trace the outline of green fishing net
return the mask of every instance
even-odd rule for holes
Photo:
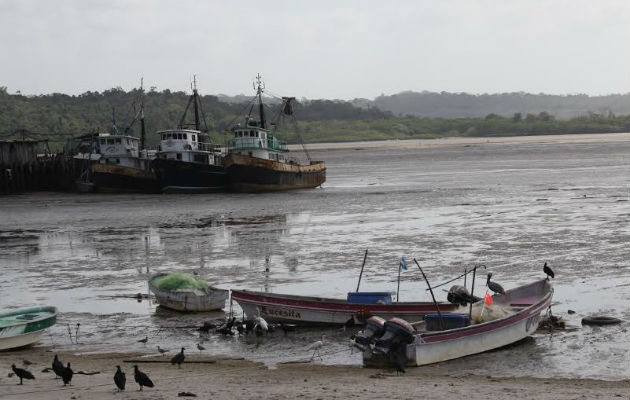
[[[199,280],[188,274],[182,273],[178,273],[174,274],[171,274],[157,279],[154,284],[158,289],[163,290],[175,290],[182,289],[199,290],[206,291],[210,288],[209,284],[201,280]]]

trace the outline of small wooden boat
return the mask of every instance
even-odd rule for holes
[[[4,313],[0,313],[0,350],[4,350],[22,347],[31,345],[40,340],[45,329],[51,327],[56,323],[57,309],[54,307],[37,307],[33,308],[21,309]]]
[[[149,288],[155,295],[157,303],[162,306],[171,309],[179,311],[184,311],[199,312],[217,310],[221,310],[224,306],[229,293],[227,290],[215,288],[187,274],[173,274],[159,273],[150,278],[149,283]],[[161,283],[165,278],[169,279],[178,278],[181,282],[176,284],[177,288],[171,287],[167,289]]]
[[[436,305],[431,302],[392,302],[390,292],[350,292],[347,300],[339,299],[268,293],[232,289],[232,299],[240,305],[247,317],[252,318],[259,315],[269,322],[277,323],[282,322],[294,323],[304,325],[316,325],[320,324],[337,325],[348,323],[351,319],[357,323],[362,323],[371,316],[379,316],[385,318],[401,317],[411,321],[420,320],[424,314],[436,313]],[[448,303],[438,303],[441,311],[451,311],[459,306]]]
[[[363,362],[365,366],[382,367],[392,364],[397,367],[402,365],[419,366],[454,359],[495,349],[517,342],[535,332],[541,319],[541,313],[550,307],[553,289],[548,280],[544,279],[491,296],[493,305],[487,305],[486,300],[476,302],[470,315],[468,306],[463,306],[460,310],[440,315],[426,315],[424,321],[412,324],[400,319],[394,319],[380,324],[383,329],[378,329],[379,321],[371,321],[376,328],[372,327],[364,332],[375,333],[380,337],[372,337],[370,345],[357,345],[363,352]],[[357,336],[367,339],[363,332]]]

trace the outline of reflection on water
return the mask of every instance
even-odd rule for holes
[[[174,351],[185,344],[189,349],[202,342],[208,353],[241,356],[270,363],[310,358],[306,345],[327,335],[326,364],[359,364],[360,355],[351,353],[345,342],[351,331],[306,329],[287,335],[277,331],[262,340],[201,334],[196,328],[208,320],[226,318],[224,313],[186,315],[162,310],[146,299],[136,301],[136,294],[148,294],[147,279],[151,274],[164,271],[192,272],[220,287],[345,298],[347,292],[355,289],[365,249],[370,249],[361,285],[362,290],[396,291],[398,261],[402,255],[419,261],[432,283],[444,282],[477,262],[487,265],[495,280],[507,288],[542,277],[542,264],[546,261],[556,270],[554,310],[576,328],[552,334],[539,334],[516,346],[431,367],[427,371],[455,371],[507,375],[620,377],[621,371],[610,366],[629,364],[629,322],[609,328],[580,327],[581,316],[601,311],[630,321],[627,305],[630,298],[630,215],[627,208],[628,143],[570,144],[413,150],[334,151],[316,156],[327,161],[329,180],[322,189],[267,194],[153,195],[79,195],[41,193],[12,197],[0,204],[0,307],[4,309],[45,304],[56,305],[62,311],[58,323],[43,343],[82,352],[124,350],[155,352],[157,345]],[[424,281],[412,264],[401,276],[400,295],[403,300],[431,300]],[[78,344],[69,337],[77,323],[81,324]],[[136,341],[146,336],[150,338],[146,346]],[[568,316],[568,308],[578,312]]]

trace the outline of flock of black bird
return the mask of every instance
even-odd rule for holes
[[[55,379],[61,378],[65,386],[71,384],[74,373],[69,362],[66,367],[55,354],[52,364],[52,370],[55,375]],[[135,381],[139,386],[141,391],[145,387],[153,388],[154,384],[146,373],[139,370],[137,365],[134,365],[134,377]],[[35,380],[35,376],[29,371],[25,369],[16,367],[16,365],[12,363],[12,371],[20,380],[19,386],[23,384],[23,380]],[[115,384],[119,391],[125,390],[126,382],[126,375],[122,370],[120,366],[118,366],[113,378]],[[181,365],[185,358],[183,353],[184,349],[183,347],[179,353],[171,359],[171,363]],[[30,365],[31,363],[24,359],[24,365]]]

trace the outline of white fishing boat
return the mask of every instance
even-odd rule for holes
[[[219,310],[223,309],[229,294],[228,290],[221,289],[213,287],[202,281],[187,274],[174,274],[160,273],[153,276],[149,279],[149,288],[154,294],[156,299],[156,303],[164,307],[178,311],[197,312]]]
[[[4,350],[22,347],[31,345],[40,340],[45,330],[56,323],[57,309],[54,307],[36,307],[0,313],[0,350]]]
[[[541,313],[549,308],[554,290],[546,278],[488,297],[477,302],[470,307],[466,305],[459,310],[439,314],[427,315],[423,321],[411,324],[404,320],[395,318],[388,321],[372,319],[364,331],[358,335],[355,345],[363,351],[363,362],[365,366],[383,367],[389,365],[400,366],[418,366],[440,362],[496,349],[519,341],[534,333],[537,329],[541,318]]]

